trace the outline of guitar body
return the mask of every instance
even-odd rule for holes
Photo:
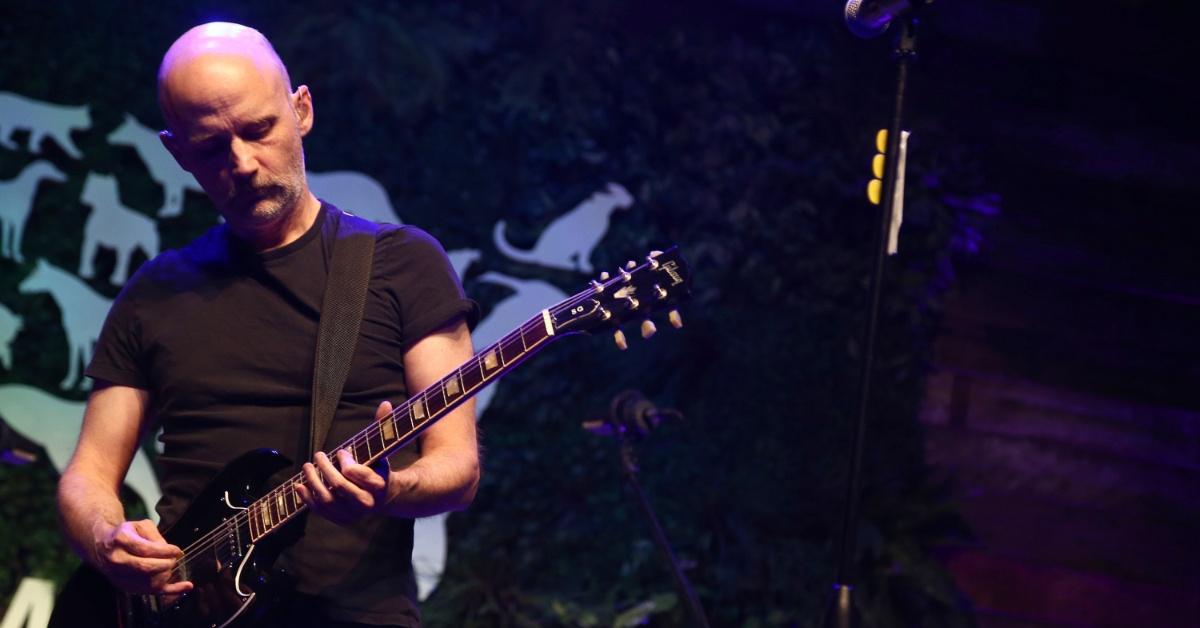
[[[291,520],[276,533],[254,543],[245,521],[238,525],[237,515],[269,489],[268,479],[279,471],[290,466],[290,462],[275,451],[263,449],[247,453],[230,463],[208,484],[178,521],[163,533],[167,541],[184,549],[189,553],[178,569],[180,578],[194,582],[193,590],[171,601],[156,595],[126,594],[113,587],[102,575],[86,565],[74,574],[60,593],[49,626],[109,626],[123,628],[218,628],[238,625],[241,620],[258,616],[269,607],[271,599],[290,588],[287,574],[272,569],[275,558],[302,535],[303,517]]]

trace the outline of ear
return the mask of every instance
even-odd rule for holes
[[[292,102],[292,108],[297,120],[298,127],[301,137],[306,136],[312,128],[314,123],[314,112],[310,90],[306,85],[300,85],[291,96]]]
[[[158,136],[162,144],[172,156],[179,165],[186,171],[191,172],[191,171],[182,155],[182,151],[177,139],[168,128],[158,132]]]

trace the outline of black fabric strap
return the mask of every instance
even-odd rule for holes
[[[350,368],[364,309],[378,226],[374,223],[330,207],[334,213],[334,233],[329,274],[324,292],[316,345],[313,377],[309,460],[318,451],[323,449]]]

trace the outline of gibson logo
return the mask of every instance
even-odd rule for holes
[[[670,277],[672,281],[671,286],[678,285],[684,281],[677,271],[678,265],[676,261],[670,261],[663,264],[662,268]]]

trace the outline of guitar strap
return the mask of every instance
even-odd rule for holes
[[[375,223],[341,211],[330,208],[334,212],[331,260],[319,320],[314,365],[310,422],[310,444],[307,460],[323,448],[350,368],[364,310],[378,227]]]

